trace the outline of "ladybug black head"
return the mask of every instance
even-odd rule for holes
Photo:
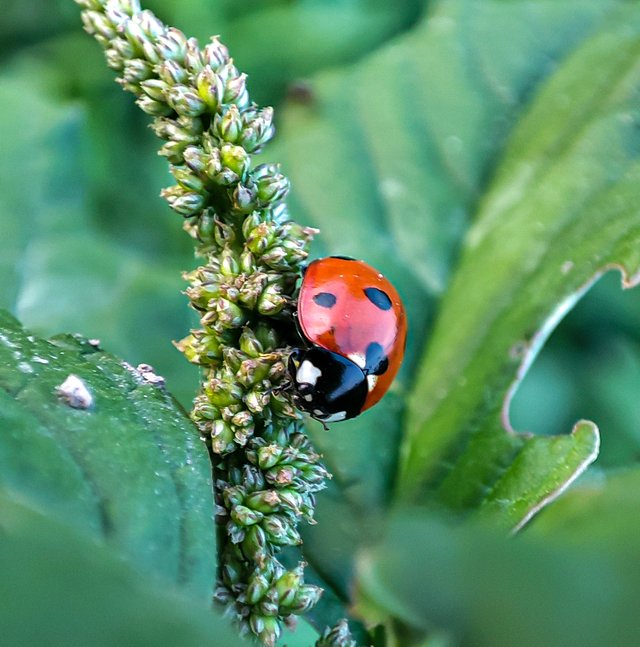
[[[362,369],[349,359],[318,346],[313,346],[307,349],[295,349],[289,359],[288,368],[292,381],[294,393],[293,399],[296,406],[321,422],[335,422],[355,417],[362,411],[368,392],[368,388],[366,376]]]

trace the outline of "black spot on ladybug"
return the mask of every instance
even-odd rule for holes
[[[364,288],[364,292],[368,299],[378,308],[385,311],[391,309],[392,305],[392,302],[388,295],[383,291],[374,287]]]
[[[336,301],[336,297],[334,294],[326,292],[321,292],[313,296],[313,301],[318,305],[324,308],[330,309],[335,305]]]
[[[341,260],[352,261],[354,261],[358,260],[352,257],[340,255],[334,255],[328,258],[340,259]]]
[[[387,371],[389,364],[388,358],[384,353],[382,346],[376,342],[371,342],[367,347],[366,351],[364,373],[370,375],[382,375]]]

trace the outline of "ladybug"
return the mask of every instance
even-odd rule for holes
[[[299,331],[305,345],[292,351],[288,363],[293,390],[293,400],[296,406],[321,422],[335,422],[353,418],[379,401],[390,386],[402,362],[405,345],[407,328],[405,311],[397,291],[381,273],[362,261],[340,256],[333,256],[313,261],[307,268],[300,287],[296,317]]]

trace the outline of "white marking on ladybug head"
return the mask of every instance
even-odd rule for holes
[[[304,360],[296,372],[296,382],[299,384],[307,384],[315,386],[318,378],[323,372],[315,366],[308,360]]]
[[[347,415],[345,411],[340,411],[342,412],[337,412],[328,416],[323,418],[323,421],[328,423],[331,422],[336,422],[341,421],[345,419]]]
[[[348,359],[349,359],[359,367],[364,370],[366,363],[366,358],[364,354],[355,352],[348,355]]]
[[[304,400],[310,402],[313,400],[313,395],[311,394],[307,394],[303,396],[303,398]]]
[[[366,377],[368,385],[368,391],[371,392],[373,391],[377,383],[378,379],[379,376],[371,374],[370,374],[366,376]]]

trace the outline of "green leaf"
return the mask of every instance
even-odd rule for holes
[[[215,548],[211,470],[207,452],[192,424],[163,388],[152,384],[140,373],[92,345],[70,336],[46,342],[27,333],[6,312],[0,314],[0,487],[30,505],[94,537],[104,539],[140,569],[181,587],[203,602],[209,601],[214,586]],[[81,380],[91,395],[93,403],[87,408],[73,408],[60,394],[60,387],[71,374]]]
[[[639,163],[640,141],[637,136],[640,32],[630,26],[638,23],[638,8],[630,7],[610,19],[571,56],[543,88],[514,133],[470,231],[454,277],[445,299],[413,391],[399,487],[400,497],[415,499],[432,498],[458,509],[490,508],[499,522],[518,526],[558,491],[558,439],[507,434],[509,400],[519,380],[556,324],[600,273],[614,266],[621,269],[626,287],[634,286],[640,263]],[[596,456],[598,430],[581,425],[562,462],[567,482]]]
[[[596,472],[585,477],[561,498],[542,512],[532,525],[528,532],[534,537],[551,542],[563,541],[579,547],[589,543],[597,543],[607,552],[612,544],[627,541],[634,543],[640,535],[640,469],[635,466],[624,470],[604,472]]]
[[[9,496],[6,490],[0,487],[0,597],[3,602],[0,608],[0,633],[4,647],[22,647],[26,645],[42,645],[48,647],[116,647],[131,645],[138,647],[205,647],[235,647],[243,642],[227,622],[213,614],[204,603],[187,597],[165,581],[144,575],[121,560],[117,553],[102,543],[75,531]]]
[[[514,540],[471,524],[449,526],[419,510],[398,514],[375,547],[362,556],[358,564],[358,596],[363,602],[416,631],[411,640],[398,642],[405,647],[421,644],[418,638],[426,633],[442,636],[446,645],[460,644],[471,647],[511,647],[516,641],[519,646],[560,645],[564,647],[595,647],[609,644],[624,647],[636,645],[640,625],[636,605],[640,590],[640,567],[638,535],[619,534],[604,545],[592,536],[587,536],[580,547],[556,537],[554,543],[526,533]],[[640,502],[637,497],[633,508],[636,530]]]

